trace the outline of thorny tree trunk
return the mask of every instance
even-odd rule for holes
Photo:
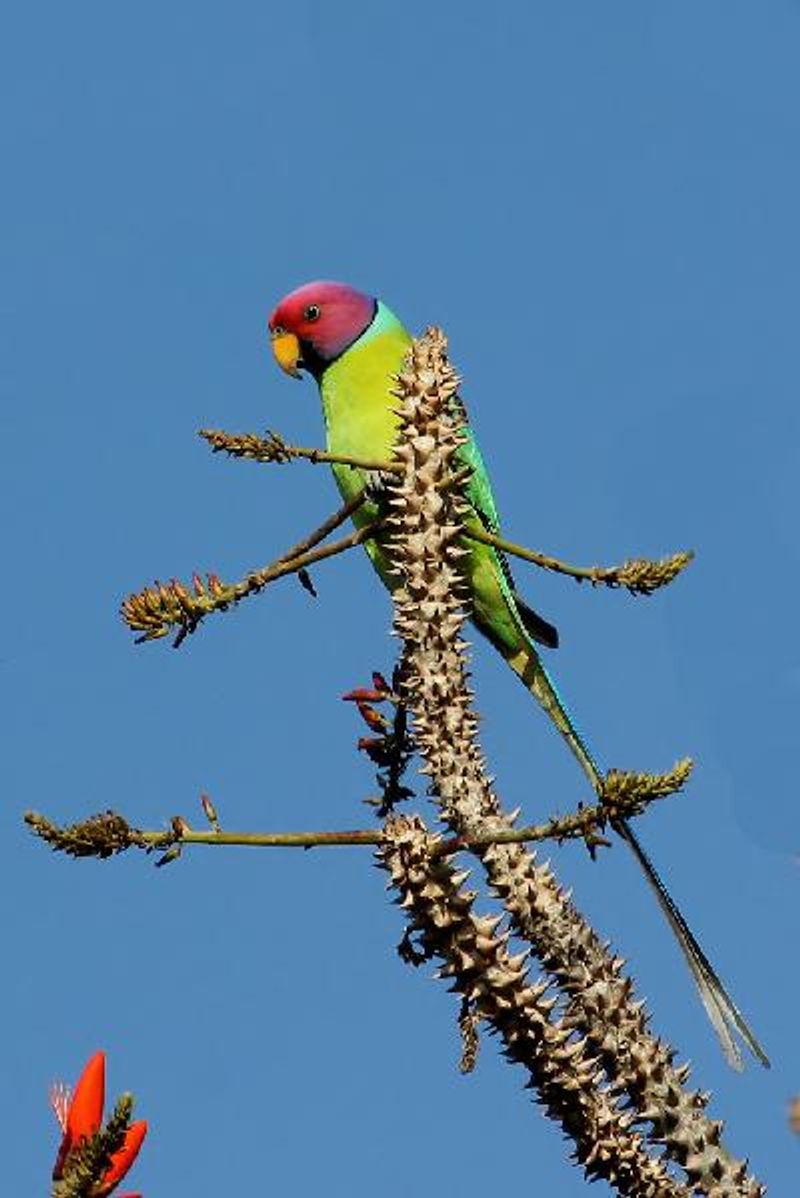
[[[689,1066],[674,1067],[675,1051],[649,1033],[643,1003],[634,1000],[633,982],[622,973],[623,959],[612,955],[559,886],[550,868],[521,844],[495,844],[479,852],[489,883],[502,902],[513,933],[528,942],[549,983],[527,983],[522,959],[509,958],[495,923],[471,915],[471,897],[461,892],[449,864],[426,864],[426,835],[418,825],[401,822],[388,827],[394,843],[382,856],[426,952],[440,956],[460,991],[504,1036],[508,1056],[526,1065],[540,1101],[574,1141],[576,1157],[590,1178],[604,1178],[624,1194],[659,1197],[691,1192],[668,1174],[661,1159],[649,1156],[632,1124],[644,1124],[646,1140],[683,1171],[690,1191],[719,1198],[758,1198],[765,1190],[721,1142],[722,1124],[705,1114],[709,1095],[684,1089]],[[515,818],[504,812],[488,778],[480,749],[461,636],[466,596],[460,565],[465,552],[459,538],[465,507],[457,489],[443,485],[455,472],[464,416],[456,395],[458,380],[447,360],[445,337],[432,328],[412,348],[396,388],[402,425],[396,455],[406,469],[389,483],[391,538],[399,585],[394,594],[396,631],[403,641],[404,695],[414,718],[415,735],[443,821],[457,835],[467,837],[510,828]]]

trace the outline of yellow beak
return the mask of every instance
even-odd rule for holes
[[[302,377],[298,366],[301,356],[299,341],[296,334],[280,331],[272,334],[271,343],[274,356],[278,364],[284,372],[296,378]]]

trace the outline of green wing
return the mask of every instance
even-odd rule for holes
[[[468,467],[471,472],[465,491],[466,498],[478,522],[488,531],[496,534],[500,533],[500,521],[487,470],[463,404],[458,400],[459,413],[463,420],[463,429],[467,438],[458,451],[459,467]],[[500,551],[487,546],[483,549],[493,560],[497,567],[498,579],[506,603],[518,617],[527,633],[536,641],[548,647],[557,648],[559,641],[557,629],[532,609],[518,594],[506,555]]]

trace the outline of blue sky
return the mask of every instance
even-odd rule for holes
[[[152,1133],[132,1181],[147,1194],[304,1193],[400,1195],[418,1189],[472,1195],[522,1182],[538,1192],[584,1193],[556,1129],[541,1118],[489,1040],[471,1079],[459,1077],[453,996],[394,955],[402,924],[365,852],[269,853],[199,850],[162,872],[142,858],[77,863],[55,858],[25,833],[20,812],[33,806],[63,820],[112,806],[143,827],[161,827],[176,811],[200,823],[197,794],[211,792],[229,828],[331,828],[364,824],[373,775],[353,746],[362,729],[338,695],[393,661],[388,602],[362,557],[351,555],[316,571],[316,604],[292,580],[208,625],[178,653],[163,643],[136,648],[115,614],[121,596],[151,580],[211,568],[230,578],[268,560],[333,509],[333,484],[320,468],[267,469],[210,456],[195,429],[278,430],[301,444],[322,439],[315,388],[285,380],[271,363],[263,323],[279,296],[309,277],[338,277],[380,294],[415,331],[433,320],[446,326],[509,536],[586,564],[694,546],[698,561],[669,591],[646,600],[588,590],[520,568],[520,587],[561,630],[562,647],[550,664],[602,760],[620,767],[662,769],[686,753],[698,761],[690,790],[649,813],[638,826],[699,936],[775,1060],[772,1072],[727,1070],[663,923],[621,845],[592,865],[576,845],[553,850],[553,863],[583,908],[628,958],[660,1031],[677,1045],[727,1124],[730,1142],[781,1195],[797,1184],[797,1146],[786,1129],[786,1102],[800,1087],[796,1025],[798,640],[798,385],[800,6],[786,2],[486,4],[145,3],[18,4],[1,19],[2,153],[0,311],[5,563],[2,670],[7,744],[2,769],[4,1173],[10,1193],[43,1193],[57,1142],[45,1095],[53,1077],[73,1078],[95,1047],[109,1052],[110,1089],[132,1088]],[[481,643],[474,664],[484,743],[504,799],[534,819],[587,798],[577,766],[507,671]],[[486,1149],[462,1155],[453,1145],[480,1130]]]

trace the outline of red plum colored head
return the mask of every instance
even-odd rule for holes
[[[282,369],[296,377],[303,368],[319,378],[326,367],[356,341],[372,322],[377,308],[376,300],[343,283],[328,281],[317,281],[303,285],[282,299],[271,315],[268,323],[274,355]]]

